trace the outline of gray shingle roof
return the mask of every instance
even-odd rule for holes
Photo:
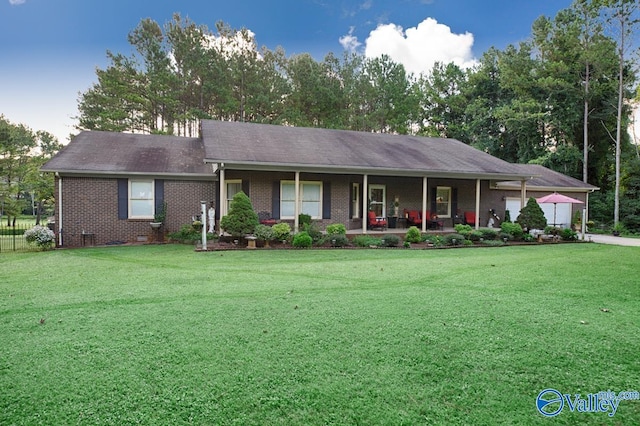
[[[206,161],[241,168],[247,166],[289,170],[299,169],[332,172],[340,171],[358,173],[370,172],[391,175],[398,175],[503,178],[508,179],[520,179],[529,175],[513,165],[456,140],[450,139],[372,133],[314,128],[303,128],[251,123],[225,122],[205,120],[201,123],[205,149]]]
[[[191,138],[157,135],[147,135],[91,131],[84,131],[77,136],[55,156],[42,167],[42,171],[70,173],[99,174],[143,174],[166,175],[189,175],[213,177],[211,166],[204,164],[204,150],[202,140],[198,138]]]
[[[530,189],[538,188],[546,190],[552,190],[556,188],[561,188],[564,190],[575,190],[581,192],[599,190],[599,188],[595,186],[574,178],[552,170],[540,165],[530,164],[515,164],[513,165],[521,169],[523,173],[527,173],[535,177],[527,182],[527,188]],[[520,189],[520,182],[509,181],[511,182],[501,182],[498,186],[501,188]]]

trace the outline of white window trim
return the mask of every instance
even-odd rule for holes
[[[452,187],[441,186],[437,186],[439,187],[436,187],[436,202],[435,211],[439,218],[451,218],[452,192]],[[438,212],[437,203],[438,205],[437,198],[437,192],[441,190],[447,190],[449,194],[448,196],[447,209],[447,213],[446,215],[440,214]]]
[[[231,179],[229,180],[225,180],[225,195],[226,199],[225,202],[226,208],[226,212],[228,213],[230,209],[230,204],[233,199],[234,194],[230,196],[229,188],[229,184],[240,184],[242,187],[242,180],[240,179]],[[246,194],[247,196],[250,194]]]
[[[356,182],[352,184],[351,193],[352,215],[352,219],[359,219],[360,217],[361,202],[360,201],[360,183]]]
[[[302,214],[303,192],[304,185],[315,185],[319,187],[319,208],[318,215],[312,215],[311,218],[315,220],[319,220],[322,219],[323,205],[323,181],[300,181],[298,198],[299,206],[299,210]],[[282,205],[283,199],[283,185],[291,185],[295,186],[295,181],[283,180],[280,183],[280,211],[283,211]],[[295,219],[294,216],[281,215],[281,219]]]
[[[155,212],[155,179],[128,179],[128,219],[153,219]],[[147,183],[151,183],[151,196],[152,210],[150,215],[141,215],[137,216],[133,215],[132,210],[132,200],[144,200],[141,198],[134,198],[132,195],[132,190],[131,190],[133,182]]]
[[[374,204],[382,206],[381,211],[382,216],[380,217],[385,217],[387,216],[386,211],[386,185],[380,184],[370,184],[369,187],[368,195],[369,203],[370,210],[371,210],[371,206],[375,203],[371,201],[371,196],[372,190],[378,189],[382,189],[383,196],[383,200],[381,202],[377,202]]]

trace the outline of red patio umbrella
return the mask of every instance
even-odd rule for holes
[[[583,202],[579,200],[555,192],[553,193],[536,199],[538,203],[554,203],[554,217],[553,221],[555,227],[556,217],[556,207],[557,203],[566,203],[579,204],[583,204]]]

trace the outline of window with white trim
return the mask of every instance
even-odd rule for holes
[[[436,192],[436,213],[439,218],[447,218],[451,217],[451,187],[437,187]]]
[[[129,179],[129,208],[128,217],[134,219],[150,219],[154,217],[154,181],[151,179]]]
[[[238,192],[242,191],[242,180],[228,180],[224,183],[226,183],[226,211],[229,212],[231,202],[233,198]]]
[[[301,181],[299,187],[299,212],[310,215],[312,219],[322,219],[322,182],[306,181]],[[281,181],[281,195],[280,199],[281,205],[281,219],[294,219],[295,213],[295,181]]]

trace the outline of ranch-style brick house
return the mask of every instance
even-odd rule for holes
[[[399,216],[396,226],[405,226],[404,210],[418,211],[426,219],[421,225],[424,232],[432,225],[450,228],[463,219],[463,213],[470,212],[476,217],[475,226],[486,226],[493,210],[500,219],[509,207],[512,220],[529,197],[539,197],[556,190],[588,203],[588,194],[599,188],[540,166],[511,164],[458,141],[450,139],[234,122],[203,120],[199,138],[92,131],[82,132],[42,167],[42,171],[54,173],[56,189],[55,228],[58,246],[71,247],[93,244],[154,241],[158,232],[149,225],[158,209],[166,204],[166,218],[160,232],[174,232],[201,212],[201,201],[215,204],[217,220],[226,214],[234,194],[242,190],[249,196],[255,210],[263,217],[289,222],[294,229],[298,229],[298,213],[309,214],[323,230],[330,223],[342,223],[351,231],[367,233],[367,213],[371,211],[393,223],[392,217]],[[574,205],[556,221],[568,227],[572,213],[584,205]]]

